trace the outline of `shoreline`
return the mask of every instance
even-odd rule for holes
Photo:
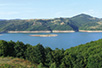
[[[52,31],[7,31],[7,33],[50,33]]]
[[[95,32],[102,32],[102,30],[79,30],[79,32],[90,32],[88,33]]]
[[[5,33],[71,33],[76,31],[70,30],[62,30],[64,31],[58,30],[55,30],[51,31],[8,31]],[[102,32],[102,30],[80,30],[77,32],[91,32],[89,33],[94,32]]]
[[[64,31],[57,30],[53,30],[52,33],[67,33],[76,32],[72,30],[62,30]]]
[[[67,31],[63,30],[65,31],[56,30],[52,30],[54,31],[7,31],[7,33],[65,33],[74,32],[76,31],[70,30],[71,31],[65,30]]]

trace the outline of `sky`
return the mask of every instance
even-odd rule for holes
[[[83,14],[82,13],[90,15],[95,17],[102,18],[102,0],[0,0],[0,19],[48,19],[52,18],[67,17],[72,17],[79,14]]]

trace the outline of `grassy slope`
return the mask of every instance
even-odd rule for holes
[[[0,57],[0,68],[37,68],[36,65],[35,65],[30,62],[29,61],[17,58],[7,57]]]

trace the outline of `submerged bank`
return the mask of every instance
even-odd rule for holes
[[[54,37],[59,35],[55,34],[46,34],[44,35],[31,35],[29,36],[41,37]]]

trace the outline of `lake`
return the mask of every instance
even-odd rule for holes
[[[102,38],[102,32],[91,33],[83,32],[74,32],[72,33],[5,33],[1,35],[0,36],[0,40],[4,40],[8,41],[12,40],[16,42],[17,41],[19,40],[20,41],[24,42],[26,44],[27,43],[33,45],[37,45],[39,43],[43,45],[45,47],[49,47],[53,49],[57,48],[62,49],[62,48],[66,49],[72,47],[82,44],[84,44],[88,42],[97,40]],[[28,36],[31,35],[35,35],[36,34],[56,34],[59,36],[53,37],[40,37]]]

